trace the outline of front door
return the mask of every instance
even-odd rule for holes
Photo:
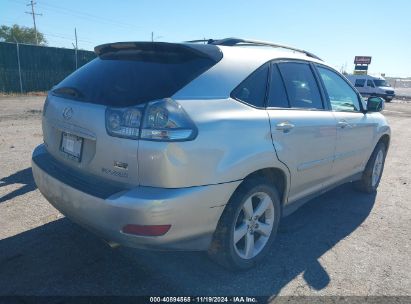
[[[322,99],[319,88],[311,67],[308,63],[297,61],[286,61],[272,64],[267,110],[269,115],[273,144],[278,158],[289,168],[291,177],[291,185],[289,195],[289,202],[297,200],[322,189],[325,182],[330,177],[336,141],[336,122],[332,113],[327,110]]]
[[[325,88],[326,94],[329,99],[333,114],[336,120],[337,138],[336,148],[330,183],[340,180],[362,171],[369,156],[373,140],[375,124],[368,119],[367,114],[364,114],[360,106],[360,100],[358,95],[349,83],[334,71],[325,66],[317,65],[317,69]]]

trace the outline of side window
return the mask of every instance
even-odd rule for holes
[[[351,86],[340,76],[336,73],[327,68],[317,67],[321,78],[323,82],[328,96],[330,100],[332,111],[360,111],[359,101],[357,93],[353,90]]]
[[[276,64],[272,64],[270,83],[269,95],[268,106],[271,107],[289,108],[289,104],[288,100],[283,81],[278,68]]]
[[[356,79],[355,82],[354,86],[357,87],[364,87],[365,83],[365,79]]]
[[[367,80],[367,86],[369,87],[373,87],[374,89],[375,86],[372,80]]]
[[[231,96],[234,98],[255,106],[258,107],[264,107],[268,75],[268,64],[266,64],[261,67],[255,71],[247,78],[232,92]]]
[[[320,94],[316,81],[309,65],[305,63],[287,62],[285,63],[279,63],[278,66],[283,77],[287,93],[291,107],[300,108],[323,109],[323,106]]]

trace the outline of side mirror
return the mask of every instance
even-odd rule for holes
[[[369,97],[367,100],[367,112],[381,112],[384,108],[384,99],[380,97]]]

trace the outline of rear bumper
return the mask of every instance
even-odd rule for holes
[[[213,185],[185,188],[173,189],[146,187],[137,187],[133,189],[125,189],[110,195],[106,198],[88,193],[84,189],[79,190],[76,184],[65,182],[65,175],[59,176],[48,172],[47,166],[43,166],[39,160],[41,155],[49,153],[41,144],[33,153],[32,162],[32,168],[35,181],[40,191],[52,205],[71,220],[83,226],[106,240],[130,247],[159,249],[182,250],[206,250],[209,246],[219,219],[228,200],[241,181]],[[171,225],[170,229],[165,235],[153,237],[132,235],[123,233],[122,229],[126,224],[149,225]]]

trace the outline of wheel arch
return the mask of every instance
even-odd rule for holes
[[[276,187],[277,192],[278,191],[282,206],[286,202],[289,184],[288,176],[285,171],[279,168],[275,167],[268,167],[270,168],[265,168],[257,170],[249,174],[245,177],[243,181],[238,187],[241,187],[242,183],[248,180],[256,178],[263,178],[269,181],[269,183]]]
[[[379,143],[383,143],[384,144],[386,148],[386,152],[388,151],[390,143],[390,135],[388,134],[383,134],[378,141],[376,145],[376,147]]]
[[[387,154],[390,142],[390,133],[383,133],[371,148],[372,148],[368,155],[368,157],[365,161],[363,165],[363,170],[365,170],[365,168],[372,155],[372,154],[380,143],[382,143],[385,145]]]

